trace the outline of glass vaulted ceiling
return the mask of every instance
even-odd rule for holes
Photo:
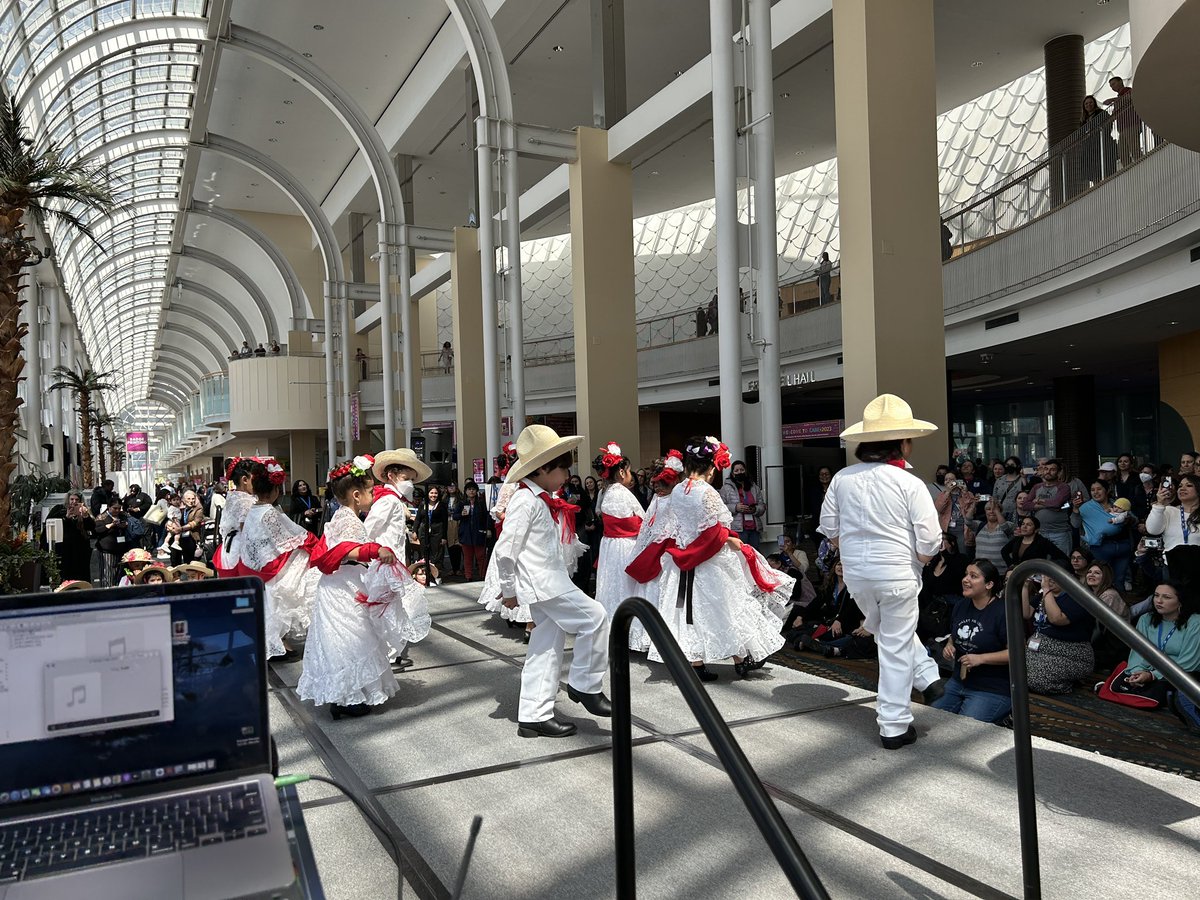
[[[98,244],[53,220],[47,223],[76,319],[93,368],[112,373],[117,388],[108,405],[114,410],[139,409],[150,393],[149,376],[160,322],[165,278],[190,127],[208,0],[0,0],[0,67],[7,92],[22,104],[30,134],[40,146],[55,142],[68,157],[103,164],[119,206],[109,216],[67,207],[90,224]]]

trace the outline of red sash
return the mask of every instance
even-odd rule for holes
[[[724,545],[731,533],[724,525],[716,524],[703,532],[685,548],[680,549],[673,538],[651,543],[626,568],[626,573],[640,583],[646,583],[660,575],[662,567],[661,558],[664,553],[669,553],[681,571],[691,571],[704,562],[714,557]]]
[[[246,576],[256,576],[261,578],[264,582],[268,582],[278,575],[295,550],[281,555],[267,564],[261,569],[256,570],[240,560],[235,570],[230,571],[229,575]],[[318,544],[318,538],[310,532],[299,549],[310,554]]]
[[[569,545],[573,543],[576,532],[576,514],[580,511],[579,507],[561,498],[551,496],[548,492],[543,491],[538,495],[550,511],[553,521],[561,526],[560,540],[562,544]],[[519,489],[530,490],[527,484],[521,482]],[[500,532],[500,527],[498,522],[497,527],[497,536]]]
[[[379,548],[378,544],[367,543],[361,544],[348,541],[340,542],[332,548],[328,547],[324,536],[315,543],[310,553],[309,566],[318,568],[322,573],[327,575],[335,573],[350,553],[360,548]]]
[[[602,513],[603,536],[609,538],[636,538],[640,532],[643,519],[636,516],[621,518]]]

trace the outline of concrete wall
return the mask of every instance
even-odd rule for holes
[[[318,357],[284,356],[241,360],[230,367],[230,427],[233,432],[289,431],[295,429],[325,429],[326,403],[323,359]]]

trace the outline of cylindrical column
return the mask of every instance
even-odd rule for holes
[[[60,394],[65,410],[65,421],[69,442],[69,453],[65,461],[67,477],[75,484],[71,474],[75,471],[79,440],[78,418],[72,397],[69,392],[64,391]],[[64,331],[64,339],[66,355],[65,365],[73,370],[78,371],[76,343],[78,339],[76,327],[69,324]]]
[[[326,393],[327,411],[327,449],[330,468],[338,464],[337,445],[337,424],[335,399],[337,395],[336,370],[333,343],[334,303],[333,293],[335,286],[327,281],[324,286],[323,308]],[[386,322],[381,319],[381,327],[385,327]]]
[[[779,331],[777,239],[777,212],[775,187],[772,50],[770,0],[750,0],[749,8],[753,57],[753,108],[754,180],[755,242],[757,250],[758,286],[758,316],[760,336],[762,342],[759,363],[759,389],[762,430],[761,459],[769,520],[782,521],[784,501]]]
[[[1083,36],[1076,34],[1056,37],[1044,45],[1047,135],[1048,146],[1052,154],[1061,142],[1067,140],[1080,126],[1082,104],[1086,89],[1086,78]],[[1067,153],[1059,162],[1049,168],[1052,186],[1052,200],[1055,205],[1076,194],[1085,186],[1082,181],[1083,172],[1078,171],[1077,154]]]
[[[384,430],[384,444],[387,449],[396,448],[396,415],[394,366],[395,360],[395,327],[390,285],[391,265],[386,222],[380,221],[378,231],[379,295],[380,311]]]
[[[43,460],[42,439],[42,398],[43,394],[41,348],[40,285],[32,281],[25,289],[27,302],[24,308],[28,330],[26,345],[26,388],[25,392],[27,445],[29,457],[40,466]]]
[[[343,425],[346,456],[352,456],[354,452],[351,407],[352,379],[352,361],[350,353],[351,318],[350,311],[350,300],[344,297],[339,300],[340,312],[340,338],[339,347],[341,355],[341,372],[343,412]]]
[[[62,336],[59,292],[57,287],[46,287],[45,292],[49,309],[49,362],[50,372],[54,373],[62,364],[61,342]],[[63,397],[61,392],[48,396],[51,415],[51,435],[54,447],[56,468],[64,475],[68,474],[67,461],[64,457],[62,436],[64,432]]]
[[[477,141],[477,165],[479,185],[479,239],[483,314],[482,318],[483,336],[483,376],[486,424],[487,470],[491,471],[492,461],[500,454],[501,446],[498,355],[494,224],[492,204],[493,196],[493,176],[490,150],[485,139]]]
[[[504,151],[504,189],[507,212],[504,231],[504,241],[508,258],[507,282],[510,371],[510,408],[514,424],[514,431],[519,433],[525,424],[525,390],[523,358],[523,322],[519,198],[518,153],[512,149]],[[515,143],[515,134],[509,140]]]
[[[719,379],[720,383],[721,437],[736,458],[744,455],[742,415],[740,313],[737,228],[736,137],[732,6],[725,0],[710,0],[710,10],[715,201],[715,218],[718,270]]]
[[[412,430],[420,428],[422,424],[417,409],[414,370],[419,375],[420,367],[414,354],[419,354],[420,348],[413,343],[411,284],[412,270],[410,250],[404,245],[397,254],[399,293],[402,364],[402,387],[404,395],[404,413],[401,445],[410,446]],[[389,449],[397,445],[388,443]]]

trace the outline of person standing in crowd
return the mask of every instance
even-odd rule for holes
[[[321,527],[323,511],[321,500],[313,493],[309,484],[301,479],[297,479],[293,484],[291,493],[289,514],[292,520],[314,535],[319,535]]]
[[[715,335],[719,333],[718,295],[714,294],[707,307],[707,320],[709,333]]]
[[[144,520],[145,515],[153,505],[149,496],[143,492],[138,484],[131,484],[126,496],[122,501],[122,507],[128,518],[127,537],[131,546],[143,546],[150,540],[150,548],[153,549],[153,535],[149,534],[150,530]]]
[[[733,517],[733,529],[738,539],[756,549],[761,547],[761,520],[766,511],[765,498],[757,485],[750,479],[745,462],[738,460],[733,462],[729,481],[720,488],[720,495]]]
[[[277,356],[281,354],[281,348],[277,340],[272,340],[270,343],[269,354],[273,356]]]
[[[1157,496],[1158,488],[1154,474],[1143,469],[1137,475],[1137,487],[1131,500],[1131,512],[1141,525],[1144,531],[1146,521]]]
[[[267,356],[265,346],[260,342],[254,350],[252,354],[256,357],[263,357]]]
[[[707,314],[704,306],[697,306],[695,316],[696,337],[699,338],[705,337],[708,333],[708,329]]]
[[[937,432],[935,424],[915,419],[907,402],[894,395],[884,394],[868,403],[862,420],[844,431],[840,437],[856,445],[855,456],[861,461],[835,474],[821,512],[821,531],[838,547],[847,585],[865,616],[865,630],[875,635],[879,658],[878,723],[882,747],[891,751],[915,742],[918,734],[912,724],[911,691],[915,686],[930,704],[943,695],[937,664],[929,657],[916,634],[921,569],[941,550],[942,536],[932,498],[923,483],[906,470],[913,439]]]
[[[1072,524],[1083,529],[1083,538],[1094,558],[1107,563],[1112,570],[1117,584],[1124,585],[1131,557],[1126,513],[1112,506],[1107,483],[1098,480],[1090,486],[1090,499],[1085,501],[1080,497],[1075,497],[1072,502],[1076,511]]]
[[[639,585],[626,574],[645,515],[645,505],[631,491],[634,479],[630,461],[616,442],[609,442],[593,461],[592,467],[605,486],[599,495],[599,509],[604,533],[599,546],[595,598],[603,608],[609,621],[619,605],[627,598],[637,593]]]
[[[985,501],[978,499],[985,495],[990,496],[992,491],[992,482],[987,478],[986,473],[977,468],[974,461],[967,459],[962,462],[960,469],[960,481],[964,490],[976,498],[975,508],[967,511],[964,517],[968,520],[981,520],[983,516],[983,505]]]
[[[967,547],[974,546],[974,559],[985,560],[995,566],[1000,576],[1004,576],[1008,566],[1003,556],[1003,550],[1012,538],[1013,526],[1005,520],[1000,503],[994,498],[984,503],[984,524],[976,531],[968,532]]]
[[[1132,456],[1128,453],[1123,453],[1118,456],[1116,463],[1116,473],[1111,485],[1115,500],[1122,498],[1129,500],[1132,506],[1134,502],[1140,487],[1139,475],[1134,469]]]
[[[1181,455],[1177,475],[1193,474],[1195,465],[1198,455],[1198,451],[1192,450],[1186,450]],[[1172,473],[1168,472],[1165,474],[1169,475]]]
[[[977,560],[968,566],[962,580],[962,592],[952,611],[950,637],[943,651],[944,659],[953,665],[953,674],[946,684],[945,693],[931,704],[935,708],[994,724],[1011,712],[1007,626],[1003,601],[997,602],[1001,594],[1003,581],[995,567],[987,560]]]
[[[934,498],[934,504],[939,516],[939,523],[943,531],[953,535],[957,544],[965,543],[966,530],[973,525],[974,513],[977,503],[975,495],[967,490],[955,471],[949,470],[944,474],[943,491]],[[957,578],[954,589],[957,590]]]
[[[819,295],[819,305],[825,305],[832,302],[831,287],[831,282],[832,264],[828,252],[822,252],[817,268]]]
[[[1015,535],[1002,550],[1002,555],[1009,569],[1028,559],[1047,559],[1064,564],[1068,564],[1069,554],[1065,553],[1054,543],[1040,535],[1040,521],[1032,515],[1025,515],[1019,521]]]
[[[99,517],[106,510],[113,499],[118,497],[114,489],[115,485],[112,479],[105,479],[101,485],[94,488],[89,499],[89,509],[94,518]]]
[[[249,347],[248,341],[244,341],[238,352],[238,358],[242,359],[251,358],[254,354],[253,349]]]
[[[456,482],[450,480],[445,489],[444,504],[447,517],[447,526],[446,535],[450,574],[454,576],[462,575],[463,569],[463,551],[460,544],[459,525],[459,514],[463,504],[463,499]]]
[[[442,569],[447,542],[447,511],[438,486],[432,484],[427,490],[425,499],[418,511],[417,524],[417,532],[423,558],[432,565]],[[436,580],[432,576],[429,580],[430,585],[436,584]]]
[[[91,541],[95,521],[79,490],[71,490],[67,493],[65,506],[55,506],[48,518],[59,518],[62,522],[62,541],[54,548],[60,562],[60,576],[64,580],[90,581],[92,552]]]
[[[1056,459],[1046,460],[1041,482],[1026,498],[1021,513],[1034,513],[1040,524],[1039,532],[1041,536],[1055,545],[1066,559],[1072,548],[1072,534],[1070,524],[1071,497],[1069,487],[1062,480],[1062,463]]]
[[[104,587],[116,587],[119,576],[118,560],[130,547],[127,536],[128,518],[124,512],[120,499],[114,498],[109,501],[107,508],[95,521],[93,532],[97,539],[97,548],[101,555],[100,585]]]
[[[365,381],[368,377],[368,358],[361,347],[356,350],[355,356],[355,360],[358,364],[360,372],[360,379]]]
[[[559,437],[549,426],[531,425],[522,430],[517,442],[517,462],[508,470],[507,483],[519,485],[509,501],[492,563],[498,573],[503,606],[513,611],[522,602],[529,607],[534,625],[523,669],[518,718],[518,736],[562,738],[576,733],[576,725],[559,721],[553,716],[567,634],[575,635],[566,695],[597,717],[611,717],[613,708],[601,689],[608,664],[608,619],[602,606],[574,586],[567,571],[566,547],[575,539],[569,515],[554,495],[568,478],[573,451],[584,439],[580,436]]]
[[[1200,545],[1200,475],[1185,474],[1178,477],[1178,485],[1176,489],[1164,482],[1145,522],[1147,535],[1162,537],[1164,551],[1169,551],[1180,545]]]
[[[472,480],[463,485],[465,498],[459,510],[458,519],[458,535],[463,559],[464,575],[467,581],[484,580],[487,565],[486,548],[490,531],[491,521],[486,505],[480,493],[478,484]]]
[[[1109,113],[1102,109],[1093,95],[1088,95],[1083,98],[1080,130],[1085,136],[1080,148],[1081,160],[1081,173],[1083,180],[1094,185],[1115,173],[1117,158],[1117,145],[1112,135],[1112,118]]]
[[[1112,117],[1116,123],[1118,135],[1118,152],[1122,166],[1127,166],[1140,159],[1143,154],[1141,143],[1141,134],[1143,123],[1134,106],[1131,87],[1125,85],[1121,77],[1114,76],[1109,81],[1109,86],[1117,96],[1104,100],[1105,106],[1112,106]]]

